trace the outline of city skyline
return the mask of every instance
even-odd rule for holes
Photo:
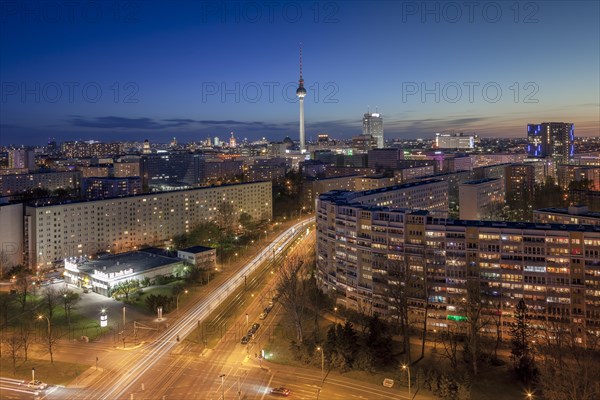
[[[346,139],[361,133],[361,116],[370,108],[379,110],[384,117],[386,139],[433,138],[436,132],[452,130],[476,133],[481,137],[526,137],[528,122],[573,121],[577,137],[600,134],[598,59],[598,3],[588,2],[524,3],[512,8],[508,3],[482,3],[473,10],[450,7],[438,2],[427,8],[417,1],[398,4],[380,3],[367,7],[365,3],[317,3],[312,6],[296,3],[283,3],[272,11],[266,3],[252,3],[252,8],[241,3],[169,4],[156,2],[154,7],[134,2],[116,9],[101,6],[96,17],[76,6],[71,15],[61,2],[53,15],[43,4],[29,9],[3,5],[0,68],[1,87],[0,144],[44,144],[49,136],[59,140],[142,141],[165,142],[174,136],[183,142],[204,140],[208,136],[227,137],[229,132],[253,140],[264,136],[274,140],[298,136],[297,61],[298,42],[304,45],[306,140],[316,139],[319,132]],[[355,29],[366,24],[370,29]]]

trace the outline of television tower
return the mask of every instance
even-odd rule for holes
[[[305,141],[304,118],[304,98],[306,95],[306,91],[304,87],[304,82],[302,74],[302,46],[300,43],[300,72],[299,85],[296,94],[299,99],[300,107],[299,133],[300,145],[300,151],[301,153],[305,151]]]

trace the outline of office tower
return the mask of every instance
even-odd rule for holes
[[[302,47],[300,47],[300,72],[299,85],[296,94],[299,99],[300,109],[299,129],[300,151],[303,152],[305,151],[305,141],[304,118],[304,98],[307,92],[304,87],[304,82],[302,72]]]
[[[237,147],[236,137],[235,139],[234,134],[234,132],[230,132],[231,136],[229,140],[229,147],[233,148]]]
[[[216,147],[220,147],[221,145],[221,143],[219,137],[216,137],[215,135],[214,140],[214,146]]]
[[[362,134],[372,136],[376,140],[376,144],[377,148],[384,148],[383,120],[381,114],[377,113],[371,113],[369,112],[364,114],[363,119],[363,130]]]
[[[172,152],[168,153],[147,154],[140,157],[140,173],[144,190],[165,190],[179,187],[196,186],[204,182],[204,159],[203,155],[184,152]]]
[[[398,168],[398,162],[400,159],[400,149],[396,148],[376,148],[368,151],[368,168],[375,168],[379,170],[384,169],[388,169],[392,170]]]
[[[549,157],[553,159],[556,164],[567,164],[573,158],[574,152],[574,125],[571,123],[557,122],[544,122],[540,124],[528,124],[527,131],[527,140],[528,138],[527,150],[528,156],[534,158],[542,158]]]

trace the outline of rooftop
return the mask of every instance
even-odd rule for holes
[[[136,251],[113,255],[103,255],[96,259],[84,261],[78,264],[78,269],[83,272],[93,273],[94,269],[108,274],[113,273],[117,273],[122,271],[131,270],[128,274],[134,274],[171,264],[178,263],[179,259],[164,256],[145,251]]]
[[[178,250],[180,251],[189,253],[193,253],[195,254],[212,250],[215,248],[203,246],[197,245],[198,246],[194,246],[183,249]]]

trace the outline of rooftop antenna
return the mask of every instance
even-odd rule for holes
[[[304,83],[303,82],[302,65],[302,42],[300,42],[299,45],[299,59],[300,77],[300,82]]]

